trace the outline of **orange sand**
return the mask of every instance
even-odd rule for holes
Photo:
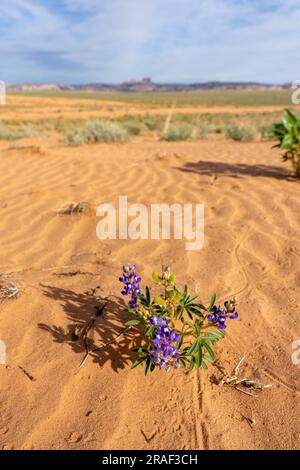
[[[7,345],[7,366],[0,365],[0,449],[295,449],[300,447],[299,367],[291,363],[292,342],[300,337],[299,317],[300,297],[300,226],[299,183],[287,179],[288,166],[281,163],[279,153],[271,149],[272,143],[235,143],[227,140],[169,143],[140,138],[121,145],[98,145],[69,148],[56,141],[45,141],[37,137],[13,143],[0,142],[0,247],[1,273],[21,286],[22,294],[17,300],[5,300],[0,305],[0,337]],[[107,312],[96,324],[94,342],[98,345],[115,337],[122,329],[122,313],[118,303],[120,286],[117,278],[122,264],[128,261],[136,262],[144,283],[149,283],[152,270],[160,268],[161,261],[171,265],[180,285],[187,281],[205,302],[214,290],[221,299],[236,294],[239,302],[240,318],[231,324],[226,339],[216,346],[218,359],[228,372],[245,353],[247,361],[240,371],[274,387],[253,398],[214,383],[221,373],[214,367],[187,375],[183,370],[170,374],[156,372],[145,379],[142,368],[130,370],[130,336],[100,351],[79,370],[84,350],[71,342],[70,333],[74,324],[83,324],[94,314],[95,300],[84,293],[96,285],[103,296],[115,294]],[[184,241],[99,241],[95,231],[98,220],[93,209],[102,202],[117,203],[118,195],[127,195],[130,203],[205,203],[205,247],[198,252],[184,251]],[[69,201],[89,202],[91,210],[84,214],[60,216],[54,211]],[[255,419],[256,424],[251,426],[245,418]],[[74,276],[58,275],[72,271]]]

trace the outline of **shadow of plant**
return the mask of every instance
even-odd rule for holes
[[[256,165],[250,165],[242,163],[237,163],[235,164],[220,162],[200,161],[198,162],[188,162],[183,166],[178,168],[180,171],[202,175],[210,176],[215,175],[224,175],[235,178],[239,178],[242,176],[257,176],[270,177],[280,179],[286,179],[290,175],[288,171],[278,166],[270,166],[262,164]]]
[[[55,343],[67,343],[72,348],[74,352],[81,355],[83,360],[86,353],[86,346],[90,352],[88,360],[92,360],[102,367],[106,362],[110,362],[113,370],[117,372],[127,366],[132,364],[133,360],[131,351],[132,347],[139,347],[140,343],[136,328],[131,328],[115,342],[113,342],[125,329],[125,322],[130,318],[127,312],[124,310],[125,306],[121,299],[98,299],[93,296],[58,287],[42,285],[44,295],[55,300],[60,302],[70,322],[65,328],[55,325],[49,325],[42,323],[38,324],[39,328],[51,334]],[[76,331],[87,331],[87,335],[83,338],[77,335]],[[101,307],[105,304],[104,308],[101,312]],[[100,347],[105,344],[108,344],[104,347]]]

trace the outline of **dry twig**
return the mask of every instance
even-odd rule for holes
[[[262,390],[267,388],[271,388],[273,386],[270,384],[262,384],[253,380],[249,380],[248,378],[239,378],[238,373],[240,367],[245,358],[244,355],[237,364],[233,370],[232,375],[228,375],[224,374],[222,378],[219,382],[219,385],[228,385],[233,387],[240,392],[252,397],[256,397],[258,396],[248,390]]]
[[[9,284],[0,284],[0,299],[15,299],[19,296],[21,291],[19,287],[12,283],[7,283]]]

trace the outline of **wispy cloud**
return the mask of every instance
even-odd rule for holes
[[[296,79],[300,77],[298,45],[300,38],[300,0],[188,0],[125,0],[0,0],[0,28],[1,78],[8,82],[32,81],[89,82],[117,82],[131,78],[149,76],[158,81],[249,80],[273,82],[283,82]]]

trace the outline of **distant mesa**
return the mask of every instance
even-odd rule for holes
[[[164,83],[162,84],[153,82],[151,78],[148,77],[141,80],[131,80],[118,84],[97,83],[79,84],[75,84],[39,83],[30,83],[8,84],[6,89],[16,91],[91,91],[114,92],[126,92],[130,93],[145,92],[163,92],[198,91],[220,89],[226,90],[277,89],[285,89],[291,87],[291,83],[278,85],[255,82],[232,82],[212,81],[187,84],[177,83]]]

